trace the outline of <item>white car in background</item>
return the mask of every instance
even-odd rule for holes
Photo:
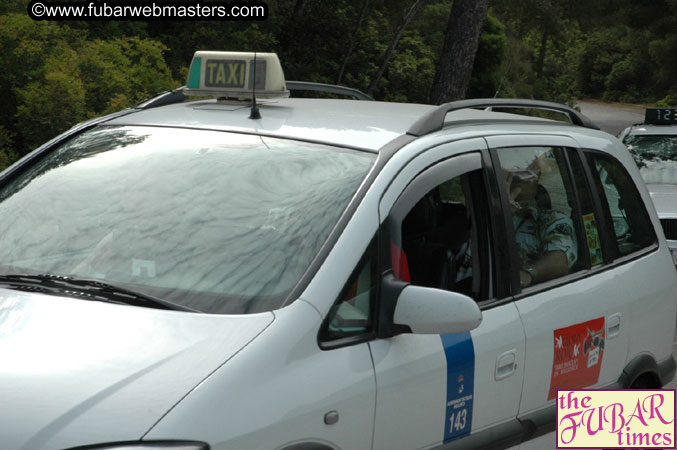
[[[677,265],[677,108],[647,108],[644,123],[634,125],[625,129],[619,137],[628,148],[640,169],[640,173],[648,188],[673,255],[673,260]]]

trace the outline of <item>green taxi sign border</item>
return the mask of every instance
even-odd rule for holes
[[[202,58],[200,57],[194,57],[191,62],[188,78],[186,86],[189,89],[199,89],[200,85]]]

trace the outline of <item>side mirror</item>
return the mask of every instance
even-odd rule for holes
[[[478,327],[482,319],[482,314],[476,302],[469,297],[459,293],[427,287],[408,285],[399,293],[393,319],[394,324],[408,326],[414,334],[445,334],[469,331]]]

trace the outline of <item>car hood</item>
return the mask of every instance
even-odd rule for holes
[[[202,381],[260,334],[275,319],[272,313],[238,316],[223,316],[160,310],[50,296],[0,289],[0,443],[3,450],[51,450],[96,443],[139,439],[165,414]]]
[[[671,184],[646,184],[659,217],[662,218],[672,217],[677,218],[677,185]]]

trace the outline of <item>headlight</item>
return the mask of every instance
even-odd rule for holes
[[[124,442],[103,444],[75,447],[67,450],[209,450],[209,445],[204,443],[192,441],[134,441],[132,442]]]

